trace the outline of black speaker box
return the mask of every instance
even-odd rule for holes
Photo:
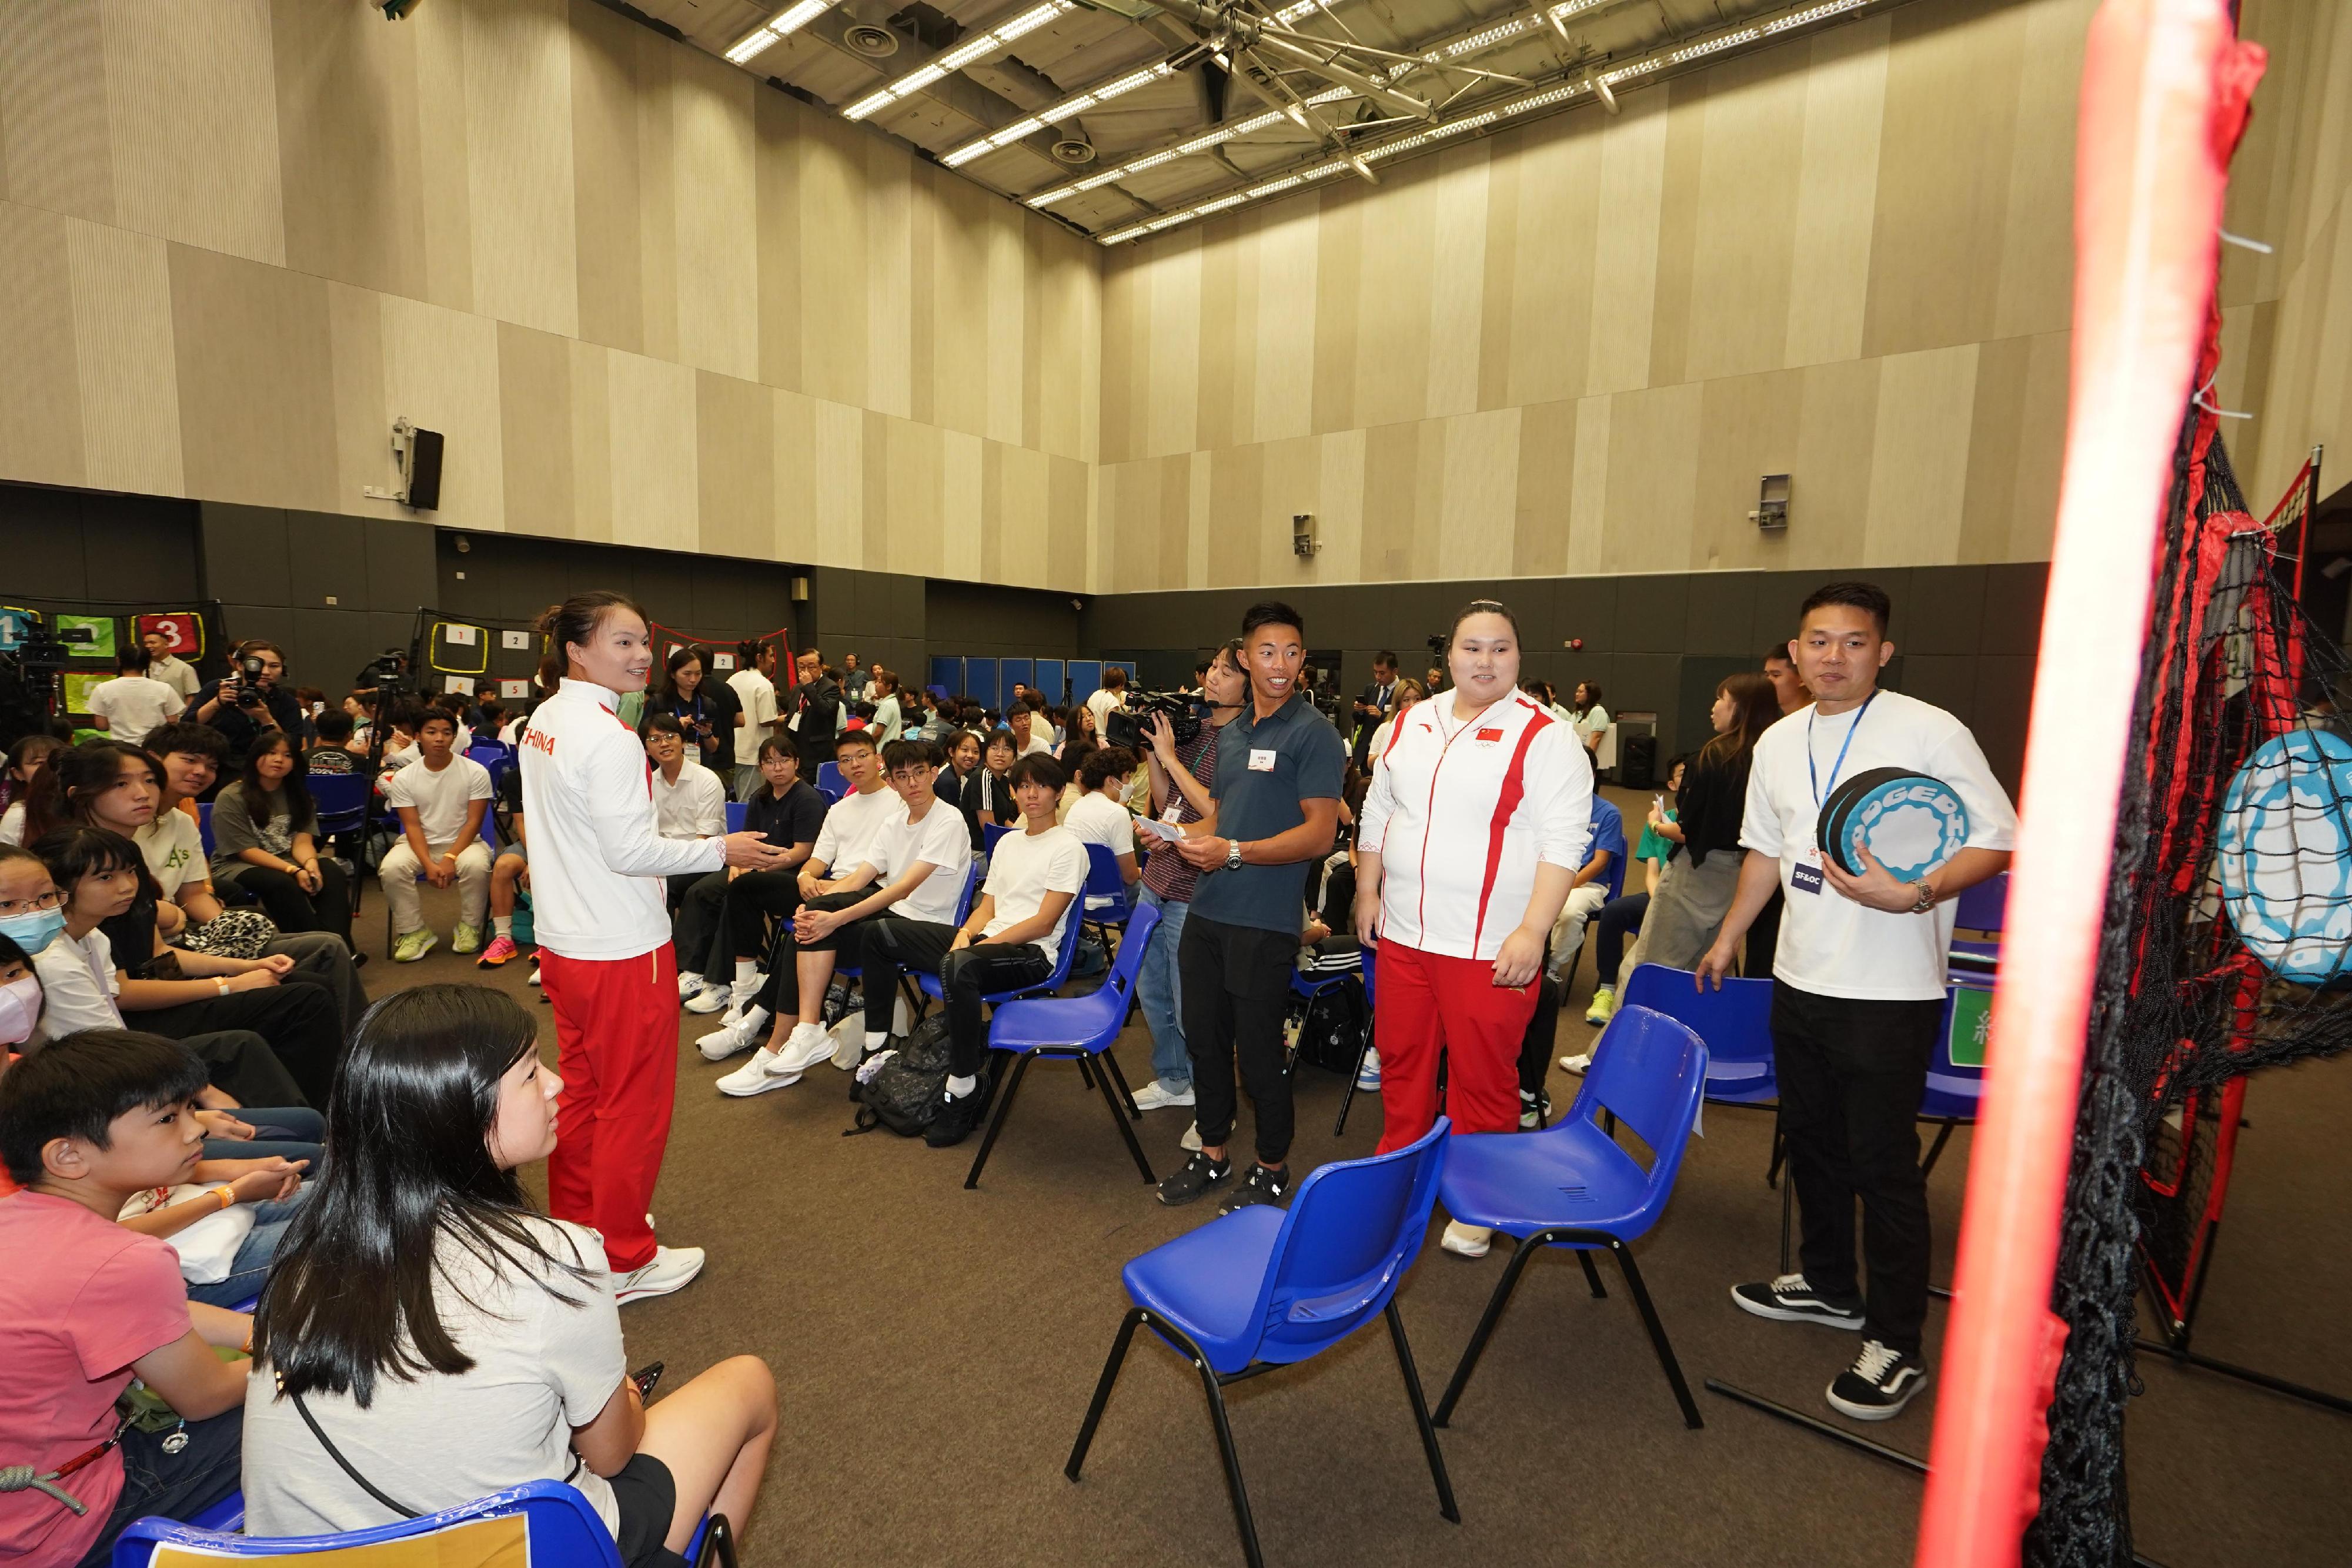
[[[433,510],[437,508],[443,463],[444,435],[440,433],[420,428],[412,432],[406,505],[415,509]]]
[[[1619,767],[1619,781],[1623,788],[1652,789],[1655,783],[1657,740],[1654,735],[1638,735],[1625,738],[1620,747]]]

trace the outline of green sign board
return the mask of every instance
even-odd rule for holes
[[[1949,1058],[1955,1066],[1982,1068],[1986,1064],[1992,997],[1990,989],[1964,986],[1956,988],[1950,1022]]]

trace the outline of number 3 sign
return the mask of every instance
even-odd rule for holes
[[[162,633],[167,640],[167,652],[175,656],[184,655],[192,658],[202,654],[204,647],[204,628],[201,615],[192,612],[141,615],[135,618],[136,633],[142,641],[149,633]]]

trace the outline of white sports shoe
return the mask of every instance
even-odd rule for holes
[[[1190,1152],[1197,1152],[1202,1149],[1202,1142],[1196,1120],[1188,1129],[1180,1141],[1181,1148]]]
[[[730,1023],[737,1021],[745,1010],[752,1006],[755,999],[765,987],[767,977],[756,971],[749,979],[731,982],[729,994],[729,1005],[722,1020]]]
[[[798,1074],[833,1057],[836,1042],[820,1024],[799,1022],[777,1049],[779,1062],[776,1071]]]
[[[700,1038],[697,1047],[707,1061],[722,1061],[759,1044],[762,1037],[761,1031],[766,1020],[764,1009],[754,1009],[751,1015],[723,1025],[720,1029]]]
[[[689,972],[680,972],[677,977],[677,988],[679,996],[682,1000],[695,996],[706,983],[699,974]]]
[[[527,982],[529,986],[538,988],[542,986],[541,967],[535,961]]]
[[[1592,1059],[1590,1051],[1565,1056],[1559,1059],[1559,1065],[1566,1071],[1576,1074],[1582,1074],[1589,1070]]]
[[[1476,1259],[1485,1257],[1490,1249],[1492,1231],[1490,1228],[1467,1225],[1450,1219],[1441,1239],[1442,1249],[1465,1258]]]
[[[731,1000],[730,988],[725,986],[705,983],[684,1003],[687,1012],[703,1015],[719,1012],[729,1006]]]
[[[704,1249],[698,1248],[674,1248],[659,1246],[654,1260],[620,1277],[616,1282],[616,1300],[619,1304],[673,1292],[688,1285],[699,1274],[707,1259]]]
[[[743,1066],[716,1081],[716,1087],[721,1093],[733,1097],[749,1097],[771,1091],[789,1087],[801,1080],[799,1071],[786,1071],[781,1067],[779,1053],[762,1046]]]
[[[1180,1091],[1170,1091],[1161,1081],[1156,1079],[1134,1092],[1133,1099],[1138,1109],[1144,1111],[1171,1106],[1190,1107],[1196,1103],[1196,1094],[1189,1084]]]

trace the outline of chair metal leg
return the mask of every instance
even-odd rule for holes
[[[1779,1186],[1786,1164],[1787,1153],[1785,1138],[1780,1126],[1778,1109],[1776,1105],[1774,1127],[1766,1178],[1768,1187]]]
[[[1622,1269],[1654,1348],[1681,1408],[1687,1427],[1697,1430],[1704,1425],[1630,1249],[1624,1242],[1612,1237],[1608,1243]]]
[[[976,1188],[982,1171],[1008,1116],[1025,1071],[1034,1058],[1034,1051],[1024,1051],[1016,1060],[991,1116],[986,1131],[964,1185],[967,1190]]]
[[[1373,1031],[1368,1021],[1353,1070],[1348,1078],[1333,1134],[1335,1138],[1342,1135],[1354,1098],[1358,1092],[1357,1083],[1364,1070],[1366,1059],[1373,1048],[1374,1040]]]
[[[1146,1184],[1156,1185],[1156,1178],[1130,1124],[1130,1116],[1140,1114],[1132,1111],[1132,1103],[1122,1082],[1115,1087],[1113,1082],[1114,1066],[1110,1071],[1097,1071],[1091,1074],[1096,1087],[1099,1090],[1115,1124]],[[1106,1056],[1102,1061],[1108,1066],[1109,1059]]]
[[[1581,1266],[1594,1299],[1607,1299],[1607,1291],[1593,1262],[1591,1249],[1576,1249],[1576,1255]]]
[[[1780,1235],[1780,1272],[1786,1275],[1793,1270],[1793,1180],[1784,1178],[1780,1185],[1782,1197]]]
[[[1135,1103],[1133,1093],[1127,1082],[1114,1054],[1108,1048],[1100,1054],[1099,1062],[1108,1071],[1119,1094],[1122,1106],[1129,1119],[1139,1121],[1142,1113]]]
[[[1066,1476],[1074,1483],[1079,1480],[1082,1466],[1134,1335],[1147,1314],[1138,1307],[1126,1314],[1098,1382],[1066,1468]]]
[[[1094,1090],[1097,1086],[1095,1071],[1088,1057],[1081,1055],[1076,1059],[1083,1083],[1089,1090]]]
[[[1957,1118],[1943,1118],[1939,1130],[1921,1166],[1923,1176],[1931,1175],[1940,1156],[1947,1145],[1958,1124]]]
[[[1519,1244],[1491,1297],[1461,1361],[1452,1377],[1433,1417],[1433,1427],[1446,1427],[1451,1415],[1526,1265],[1541,1249],[1540,1232]]]
[[[1442,1517],[1458,1524],[1460,1517],[1436,1435],[1431,1422],[1423,1387],[1393,1295],[1383,1310],[1403,1376],[1417,1427],[1440,1500]]]
[[[1201,1377],[1217,1437],[1232,1501],[1249,1568],[1264,1568],[1264,1561],[1236,1449],[1234,1446],[1218,1376],[1203,1356],[1193,1351],[1188,1353]]]

